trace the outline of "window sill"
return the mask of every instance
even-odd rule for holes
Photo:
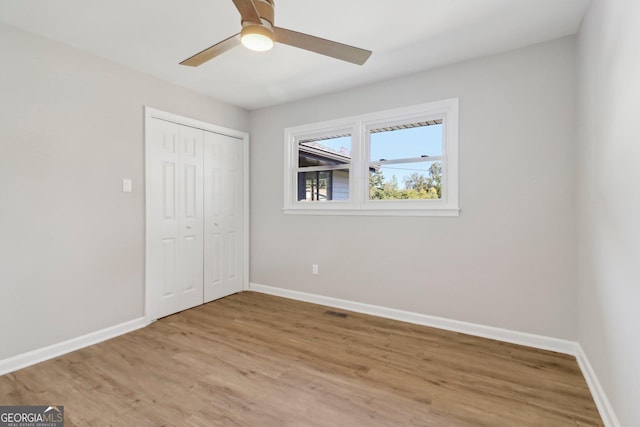
[[[383,209],[379,208],[373,209],[361,209],[327,208],[283,208],[284,214],[305,215],[328,216],[396,216],[405,217],[409,216],[418,217],[426,216],[439,217],[456,217],[460,215],[460,209],[456,208],[404,209]]]

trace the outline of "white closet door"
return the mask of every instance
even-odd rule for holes
[[[205,262],[204,281],[204,301],[208,302],[241,291],[243,286],[243,210],[243,148],[240,140],[232,137],[205,131],[204,140],[205,163],[204,180],[205,201],[204,205],[205,217],[205,233],[204,252]]]
[[[203,146],[204,131],[153,118],[152,125],[152,143],[147,154],[150,158],[148,175],[150,192],[147,196],[150,200],[148,218],[150,268],[148,272],[149,277],[152,318],[159,318],[201,304],[203,300],[203,238],[204,232],[203,209]]]

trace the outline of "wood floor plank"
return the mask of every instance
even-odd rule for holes
[[[344,318],[325,313],[330,308],[246,291],[160,320],[146,328],[4,376],[0,377],[0,404],[64,404],[67,426],[318,426],[599,426],[603,425],[575,358],[561,354],[350,312]]]

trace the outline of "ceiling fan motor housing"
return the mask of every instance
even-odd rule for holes
[[[249,32],[256,34],[260,34],[273,40],[274,37],[273,32],[274,19],[275,15],[274,8],[274,4],[273,0],[254,0],[254,4],[260,18],[261,22],[241,21],[242,28],[241,35],[247,34]]]
[[[272,0],[254,0],[253,3],[261,22],[255,22],[251,20],[241,20],[242,29],[240,34],[242,42],[245,46],[252,50],[261,51],[269,50],[273,46],[274,34],[274,5]]]
[[[274,9],[274,4],[273,0],[254,0],[254,4],[259,15],[262,21],[267,21],[272,27],[274,24],[274,18],[275,14]]]

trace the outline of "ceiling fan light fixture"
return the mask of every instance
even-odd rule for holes
[[[274,44],[272,31],[261,25],[249,25],[243,27],[241,33],[241,43],[247,48],[254,51],[266,51],[271,50]]]

